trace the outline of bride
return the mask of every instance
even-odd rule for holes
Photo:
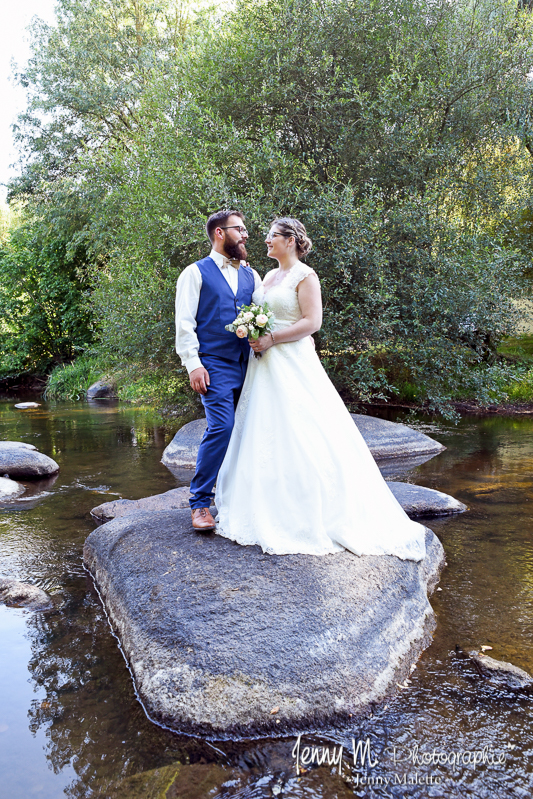
[[[303,223],[291,218],[275,219],[266,238],[269,257],[278,261],[278,267],[267,274],[263,282],[264,297],[274,314],[273,332],[250,344],[263,357],[251,358],[236,414],[234,430],[216,483],[217,533],[244,545],[259,544],[265,553],[322,555],[347,549],[356,554],[391,555],[419,562],[425,555],[425,527],[409,519],[389,489],[354,422],[324,370],[315,351],[310,335],[320,329],[322,318],[320,287],[316,273],[300,260],[312,248]]]

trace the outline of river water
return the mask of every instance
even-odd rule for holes
[[[409,421],[447,446],[447,450],[402,478],[449,493],[469,505],[467,514],[428,522],[444,545],[448,563],[431,601],[438,618],[433,643],[423,654],[411,678],[386,705],[347,729],[300,737],[300,759],[308,747],[315,747],[315,759],[329,758],[331,763],[304,765],[296,772],[297,738],[210,743],[161,729],[146,718],[96,593],[82,565],[82,544],[94,526],[88,511],[97,504],[120,497],[135,499],[176,487],[176,480],[160,463],[161,452],[175,430],[158,428],[141,409],[102,403],[45,403],[36,411],[17,411],[12,398],[0,401],[0,439],[27,441],[59,462],[61,469],[55,482],[31,484],[24,498],[0,507],[0,574],[39,585],[54,596],[55,610],[38,614],[0,606],[0,797],[7,799],[78,797],[108,797],[115,799],[203,799],[283,797],[314,799],[347,799],[351,797],[530,797],[533,792],[533,753],[532,698],[492,688],[478,679],[460,652],[490,645],[490,655],[533,672],[533,418],[465,418],[456,426],[413,416]],[[354,749],[367,743],[365,762],[354,762]]]

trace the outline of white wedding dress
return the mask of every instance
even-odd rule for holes
[[[423,526],[409,519],[385,483],[373,458],[344,404],[325,372],[308,337],[298,341],[278,344],[265,351],[260,359],[251,358],[236,415],[235,424],[227,452],[218,477],[215,502],[219,513],[216,532],[243,545],[259,544],[266,553],[323,555],[348,549],[357,554],[387,555],[418,561],[425,556],[425,532]],[[274,332],[292,324],[302,317],[296,287],[314,270],[298,262],[280,284],[268,290],[265,298],[275,315]]]

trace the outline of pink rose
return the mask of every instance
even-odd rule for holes
[[[268,320],[268,316],[265,314],[258,314],[255,321],[257,326],[262,327],[263,327],[267,324]]]
[[[242,338],[247,337],[248,333],[248,328],[244,325],[240,325],[236,330],[236,335],[240,338]]]

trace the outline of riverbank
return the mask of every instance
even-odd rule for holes
[[[177,367],[176,363],[169,363],[167,367],[148,368],[134,363],[128,366],[103,365],[101,359],[95,357],[89,358],[83,356],[72,363],[58,366],[48,375],[26,375],[0,380],[0,395],[8,396],[17,393],[32,393],[42,396],[45,400],[66,401],[79,401],[87,399],[87,392],[90,386],[99,381],[106,383],[113,387],[115,396],[120,400],[148,410],[162,421],[174,418],[193,418],[201,412],[201,404],[190,388],[188,379],[185,372]]]
[[[201,405],[187,388],[185,381],[179,381],[170,376],[162,380],[154,379],[147,375],[131,382],[117,382],[115,375],[97,373],[95,381],[83,380],[72,382],[70,386],[54,385],[53,392],[48,389],[46,376],[27,375],[0,380],[0,396],[6,397],[28,395],[61,401],[79,401],[86,400],[87,388],[97,380],[109,381],[115,386],[119,400],[149,410],[164,423],[172,419],[189,420],[203,414]],[[475,399],[450,402],[450,407],[458,416],[524,416],[533,415],[533,394],[530,402],[497,402],[489,404],[478,403]],[[354,412],[385,415],[389,412],[394,415],[398,412],[420,413],[437,417],[441,415],[432,411],[424,404],[392,399],[388,401],[379,401],[367,403],[349,403]],[[176,397],[173,393],[175,382],[179,382],[179,390]]]
[[[524,416],[533,415],[533,401],[526,403],[505,403],[485,405],[472,401],[459,401],[450,403],[451,408],[460,416]],[[388,403],[382,402],[361,404],[361,409],[365,412],[370,414],[377,412],[382,415],[388,411],[395,413],[399,411],[405,411],[420,414],[429,414],[427,407],[411,403],[397,403],[392,401]]]
[[[72,363],[58,366],[48,375],[21,375],[0,380],[0,393],[6,394],[25,392],[41,394],[46,399],[74,401],[85,399],[90,386],[98,381],[109,383],[120,400],[148,408],[162,420],[192,418],[202,413],[201,402],[190,388],[187,374],[172,355],[166,365],[127,364],[108,364],[99,356],[82,356]],[[466,415],[498,415],[519,416],[533,414],[533,336],[527,333],[505,340],[498,349],[499,363],[481,368],[472,376],[471,390],[459,389],[455,394],[451,391],[447,404],[441,403],[436,411],[428,401],[422,399],[423,390],[410,382],[399,385],[388,399],[360,402],[357,397],[341,393],[348,408],[353,412],[383,413],[402,411],[430,414],[450,418]]]

